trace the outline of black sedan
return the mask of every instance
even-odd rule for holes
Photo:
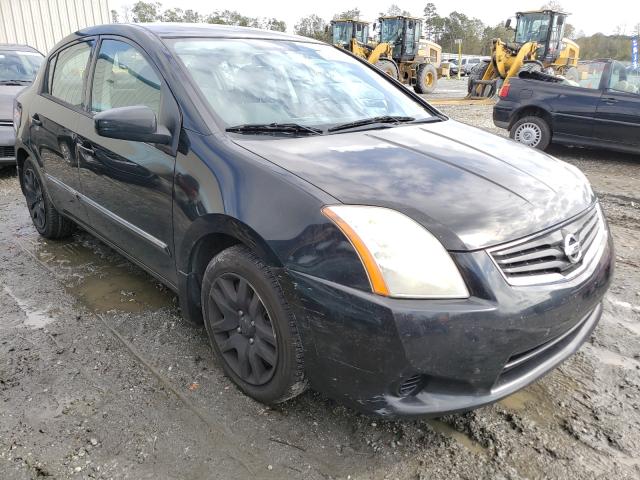
[[[15,165],[15,132],[13,124],[13,107],[15,96],[33,81],[43,61],[43,55],[35,49],[26,45],[0,44],[0,166]]]
[[[300,394],[309,385],[360,409],[382,415],[434,415],[471,409],[495,401],[531,383],[564,361],[590,336],[602,313],[601,302],[612,276],[613,252],[608,226],[587,180],[578,169],[515,143],[454,122],[371,65],[322,42],[286,34],[234,27],[160,24],[99,26],[80,31],[55,46],[33,85],[19,96],[17,107],[19,178],[35,228],[46,238],[64,238],[79,224],[178,292],[183,315],[189,322],[205,325],[212,347],[228,376],[246,393],[265,403],[278,403]]]
[[[494,108],[493,117],[495,125],[509,130],[511,138],[526,145],[544,150],[550,143],[602,148],[640,154],[640,70],[626,67],[620,62],[612,60],[583,61],[577,66],[579,79],[575,82],[535,73],[529,78],[512,78],[499,92],[500,99]],[[527,76],[526,71],[521,77]]]

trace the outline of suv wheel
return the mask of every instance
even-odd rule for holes
[[[527,116],[517,121],[510,130],[510,137],[518,142],[528,146],[542,150],[547,148],[551,140],[551,130],[549,125],[543,118],[536,116]]]
[[[61,239],[70,236],[73,232],[75,228],[75,224],[70,220],[60,214],[56,209],[51,200],[47,191],[44,186],[39,171],[29,157],[25,162],[21,174],[21,180],[24,194],[33,224],[41,236],[50,239]]]
[[[303,350],[295,319],[291,312],[277,280],[270,268],[248,249],[240,244],[223,251],[211,260],[204,274],[201,293],[204,322],[213,350],[221,361],[225,372],[245,393],[259,401],[268,404],[279,403],[303,393],[306,387],[304,373]]]

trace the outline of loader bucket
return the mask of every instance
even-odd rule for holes
[[[484,80],[474,79],[470,79],[471,84],[467,98],[470,99],[477,99],[490,98],[494,96],[497,92],[498,79]]]

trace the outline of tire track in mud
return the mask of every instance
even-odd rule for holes
[[[213,419],[177,389],[170,380],[163,375],[138,351],[134,345],[122,336],[106,317],[97,312],[84,311],[86,315],[95,317],[115,339],[119,341],[130,356],[139,364],[150,372],[162,386],[170,392],[207,426],[209,433],[213,438],[213,443],[222,454],[235,461],[248,473],[246,478],[253,477],[264,479],[274,479],[289,478],[285,472],[291,470],[302,473],[296,468],[289,465],[283,465],[276,463],[272,466],[267,453],[259,447],[251,445],[252,454],[247,454],[241,439],[236,435],[224,424]],[[65,289],[64,278],[34,254],[14,240],[14,243],[21,251],[49,273]],[[304,458],[319,464],[314,469],[319,475],[325,478],[331,478],[326,472],[332,470],[318,458]],[[280,441],[278,443],[290,446],[287,442]],[[267,464],[270,468],[265,471]]]

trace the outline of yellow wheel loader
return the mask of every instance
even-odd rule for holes
[[[496,94],[500,86],[510,78],[517,75],[523,69],[564,76],[571,80],[578,80],[577,66],[579,58],[579,46],[571,40],[563,38],[567,13],[547,9],[536,11],[520,12],[516,14],[517,23],[514,34],[514,40],[511,44],[498,39],[493,40],[491,56],[490,61],[481,62],[469,75],[468,84],[469,99],[492,97]],[[505,27],[510,28],[511,18],[505,23]]]
[[[421,40],[422,26],[422,21],[416,18],[400,16],[393,17],[381,17],[378,24],[374,24],[374,30],[379,27],[379,43],[372,45],[367,44],[368,34],[368,23],[349,19],[337,20],[332,21],[333,43],[372,63],[389,75],[405,84],[412,85],[417,93],[430,93],[436,88],[438,76],[437,68],[441,59],[441,47],[433,42]]]

